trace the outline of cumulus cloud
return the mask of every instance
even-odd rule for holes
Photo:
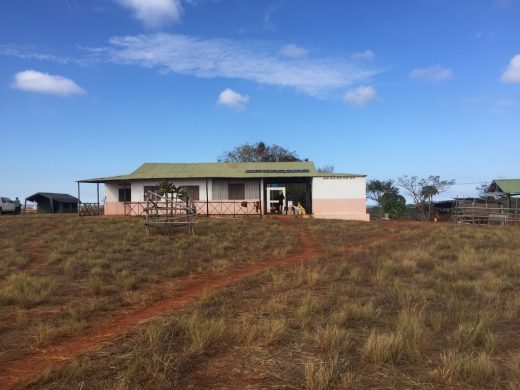
[[[134,65],[203,78],[215,78],[219,77],[241,79],[272,86],[292,88],[311,96],[324,97],[347,86],[364,81],[379,72],[372,69],[340,59],[318,58],[314,59],[302,58],[297,61],[280,58],[276,52],[270,51],[263,43],[221,39],[204,39],[190,36],[160,33],[160,34],[115,37],[110,40],[110,46],[106,48],[106,52],[114,62]]]
[[[227,88],[221,92],[218,98],[218,104],[222,105],[233,110],[239,111],[245,109],[246,105],[248,104],[250,99],[248,95],[242,95],[239,93],[232,90],[232,89]]]
[[[82,88],[72,80],[59,75],[51,75],[47,73],[40,72],[33,70],[26,70],[15,74],[12,86],[13,88],[25,91],[41,93],[62,96],[66,96],[78,94],[86,94],[85,90]]]
[[[306,57],[308,54],[308,50],[302,47],[298,46],[294,44],[290,44],[283,46],[279,51],[279,53],[283,56],[291,58],[299,58]]]
[[[502,82],[509,83],[520,83],[520,54],[517,54],[511,59],[509,64],[507,68],[503,73],[501,77]]]
[[[179,22],[183,13],[183,9],[180,0],[116,0],[120,5],[131,10],[133,13],[135,18],[142,22],[146,27],[157,28],[172,22]]]
[[[375,53],[372,51],[367,49],[367,50],[362,51],[360,52],[356,52],[351,55],[351,58],[354,60],[365,60],[369,61],[374,59],[375,57]]]
[[[435,83],[444,81],[452,78],[453,74],[451,69],[444,68],[438,64],[427,68],[421,68],[413,69],[410,74],[410,77],[417,80],[421,80]]]
[[[344,96],[345,103],[349,104],[355,107],[361,107],[365,106],[374,100],[377,96],[377,91],[373,87],[369,86],[360,86],[353,89],[348,90]]]

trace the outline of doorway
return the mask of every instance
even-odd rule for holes
[[[277,212],[281,214],[286,206],[287,202],[286,189],[285,187],[267,187],[267,212],[272,214]],[[282,208],[280,210],[279,203],[279,196],[281,192],[284,197]]]

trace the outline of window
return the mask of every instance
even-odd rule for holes
[[[186,192],[189,198],[194,201],[198,201],[200,199],[199,196],[199,186],[185,186]]]
[[[231,200],[241,200],[245,199],[245,184],[243,183],[229,183],[228,186],[228,199]]]
[[[131,190],[130,188],[124,189],[126,188],[122,188],[120,189],[119,190],[119,202],[130,202],[131,200]]]
[[[150,191],[156,193],[157,193],[159,187],[157,186],[144,186],[144,201],[147,201],[148,199],[148,192]],[[156,201],[155,200],[156,196],[153,196],[152,194],[152,200]]]

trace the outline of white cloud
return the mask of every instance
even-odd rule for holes
[[[134,17],[143,23],[146,27],[156,28],[160,27],[171,22],[179,22],[183,13],[183,9],[180,0],[116,0],[120,5],[133,11]]]
[[[438,64],[427,68],[423,68],[413,69],[410,74],[410,77],[414,79],[426,81],[431,82],[441,82],[452,78],[453,74],[451,69],[444,68]]]
[[[283,46],[279,51],[279,53],[283,56],[291,58],[299,58],[306,57],[308,54],[308,49],[298,46],[294,44],[290,44]]]
[[[351,55],[351,58],[354,60],[365,60],[369,61],[374,59],[375,57],[375,53],[372,51],[367,49],[367,50],[359,52],[356,52]]]
[[[374,100],[377,96],[377,91],[373,87],[369,86],[360,86],[353,89],[348,90],[344,96],[343,100],[347,103],[355,107],[362,107],[368,104]]]
[[[85,90],[82,88],[72,80],[59,75],[52,75],[45,73],[32,70],[26,70],[15,74],[14,81],[12,85],[13,88],[31,92],[33,92],[63,96],[78,94],[86,94]]]
[[[214,78],[218,77],[240,79],[257,82],[258,84],[292,88],[312,96],[325,97],[347,86],[364,81],[375,75],[378,71],[339,59],[309,59],[303,58],[297,61],[280,58],[276,52],[269,51],[263,43],[221,39],[204,39],[183,35],[162,34],[158,34],[116,37],[110,40],[111,47],[106,48],[106,52],[114,62],[159,69],[202,78]]]
[[[231,89],[227,88],[221,92],[218,98],[218,104],[225,106],[228,108],[239,111],[245,109],[246,105],[248,104],[250,99],[248,95],[242,95],[236,92]]]
[[[501,80],[506,83],[520,83],[520,54],[517,54],[511,59],[509,64],[507,68],[503,73],[501,77]]]

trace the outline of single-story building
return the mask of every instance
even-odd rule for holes
[[[284,194],[284,212],[299,203],[304,207],[307,213],[320,218],[333,218],[368,221],[370,216],[366,213],[366,192],[365,175],[346,173],[324,173],[317,170],[313,162],[307,161],[291,162],[206,163],[145,163],[130,174],[124,175],[83,180],[78,180],[78,199],[80,183],[101,183],[105,185],[104,215],[142,215],[146,206],[148,192],[157,190],[160,181],[167,180],[178,186],[184,186],[196,206],[198,215],[265,215],[277,210],[280,194]]]
[[[78,212],[78,199],[75,197],[68,194],[39,192],[30,196],[25,199],[25,206],[28,201],[37,203],[37,213],[74,213]]]
[[[511,208],[518,208],[519,203],[518,201],[518,197],[520,194],[520,179],[501,179],[499,180],[493,180],[486,192],[483,196],[487,198],[493,198],[500,201],[504,207]]]

